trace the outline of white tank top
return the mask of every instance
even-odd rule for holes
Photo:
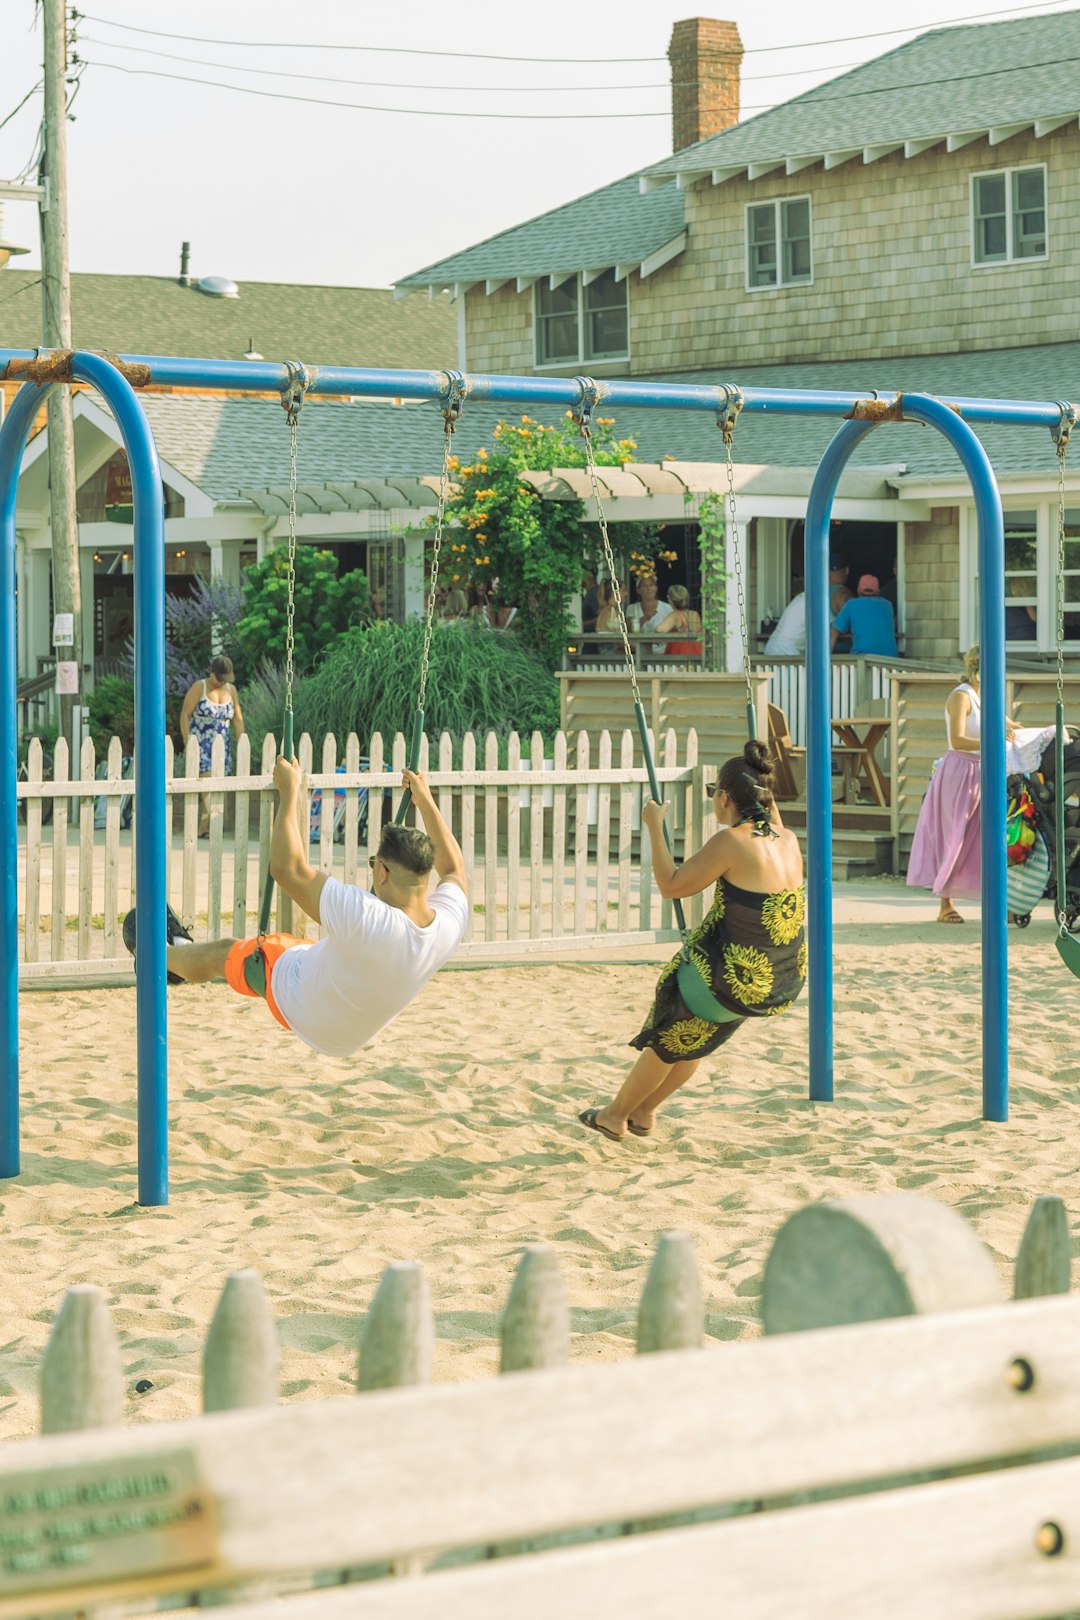
[[[971,685],[965,682],[956,687],[950,697],[957,692],[964,692],[968,694],[971,702],[971,707],[965,718],[963,736],[968,739],[979,740],[981,736],[981,707],[979,695]],[[946,732],[948,741],[948,730],[949,722],[948,711],[946,707]]]

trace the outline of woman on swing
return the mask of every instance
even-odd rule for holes
[[[685,899],[715,884],[713,903],[704,920],[688,937],[689,956],[731,1019],[717,1024],[693,1015],[679,994],[677,971],[683,958],[681,951],[662,971],[646,1025],[630,1043],[641,1052],[616,1097],[605,1106],[588,1108],[578,1115],[580,1122],[616,1142],[627,1133],[641,1137],[651,1135],[657,1108],[692,1077],[700,1061],[726,1043],[748,1018],[770,1017],[787,1009],[798,996],[806,976],[802,855],[795,833],[784,828],[775,803],[773,766],[765,744],[750,740],[740,756],[727,760],[711,789],[714,812],[720,828],[691,859],[677,866],[662,834],[668,804],[647,803],[641,816],[649,832],[654,878],[664,899]]]

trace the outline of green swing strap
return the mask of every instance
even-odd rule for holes
[[[294,756],[293,688],[295,652],[295,584],[298,430],[299,415],[313,376],[301,362],[286,361],[287,380],[281,391],[281,402],[290,432],[287,577],[287,605],[284,707],[282,733],[282,756],[291,760]],[[260,906],[257,947],[244,961],[244,978],[248,988],[261,997],[266,997],[267,974],[262,942],[269,930],[274,898],[274,881],[268,866]]]
[[[1065,597],[1065,458],[1071,432],[1077,421],[1077,408],[1066,402],[1060,404],[1060,419],[1056,430],[1051,430],[1056,444],[1058,460],[1058,509],[1057,632],[1057,699],[1055,713],[1055,913],[1058,929],[1056,948],[1065,965],[1074,976],[1080,979],[1080,940],[1068,930],[1064,776],[1065,725],[1064,714],[1064,660],[1063,656]]]
[[[591,432],[592,413],[601,398],[600,388],[591,378],[576,378],[581,397],[572,414],[583,439],[592,497],[594,501],[608,575],[611,582],[626,666],[631,682],[634,714],[653,801],[662,803],[645,712],[643,706],[599,481]],[[675,898],[672,903],[682,940],[681,958],[677,972],[678,991],[693,1016],[714,1024],[733,1022],[743,1016],[727,1008],[716,998],[690,954],[687,925],[681,902]],[[729,499],[734,513],[734,491],[730,441],[742,402],[742,395],[736,388],[725,388],[724,414],[718,417],[727,450]],[[744,627],[744,672],[747,690],[747,721],[750,738],[756,734],[748,645],[745,634],[745,602],[739,570],[739,598]],[[673,848],[666,823],[662,829],[669,849]]]
[[[431,569],[425,615],[425,626],[417,704],[408,756],[408,768],[415,773],[419,769],[424,732],[426,696],[445,515],[449,494],[449,466],[452,441],[470,386],[469,379],[459,371],[447,371],[447,388],[443,392],[444,442],[432,553]],[[395,824],[403,824],[411,802],[411,793],[406,789],[402,794],[394,819]]]

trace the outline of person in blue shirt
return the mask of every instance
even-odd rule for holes
[[[850,633],[852,639],[851,650],[853,654],[886,657],[898,657],[892,606],[880,593],[879,579],[875,576],[867,574],[859,579],[856,596],[843,605],[833,621],[831,633],[831,643],[834,647],[839,633]]]

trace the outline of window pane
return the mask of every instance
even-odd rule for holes
[[[625,302],[622,307],[595,311],[588,316],[586,326],[588,340],[586,353],[588,358],[623,356],[628,352],[627,327],[627,313]]]
[[[1015,171],[1013,176],[1014,190],[1014,206],[1018,209],[1042,209],[1044,205],[1044,171],[1040,168]]]
[[[1005,260],[1008,254],[1005,179],[1004,173],[976,177],[974,195],[975,217],[975,257],[977,263]]]
[[[1044,173],[1041,168],[1014,171],[1012,179],[1013,233],[1013,258],[1044,256],[1046,252],[1046,229]]]
[[[1005,192],[1005,173],[978,176],[975,182],[976,214],[980,217],[996,214],[1004,215],[1006,203]]]
[[[557,315],[569,313],[577,316],[577,277],[572,277],[553,290],[546,279],[537,284],[537,312],[544,315]]]
[[[538,356],[541,363],[565,360],[578,360],[578,325],[576,315],[572,316],[541,317],[538,323]]]
[[[750,287],[773,286],[777,281],[776,210],[773,203],[753,208],[748,211],[748,277]]]
[[[616,281],[614,270],[609,270],[587,286],[584,290],[586,310],[617,308],[626,308],[626,281]]]
[[[756,245],[772,244],[775,236],[775,209],[773,203],[750,209],[749,213],[751,242]]]

